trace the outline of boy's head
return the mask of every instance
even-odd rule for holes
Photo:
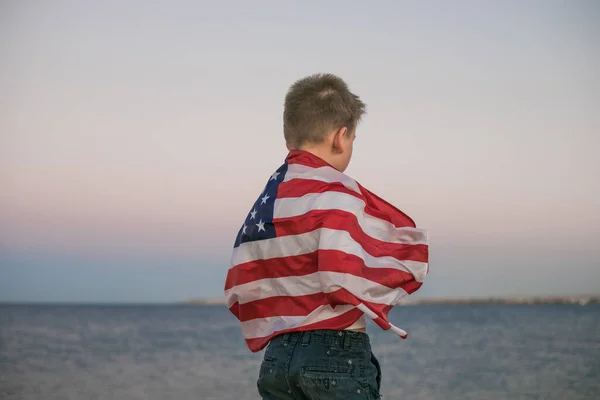
[[[290,88],[285,98],[284,115],[284,135],[288,150],[306,150],[318,156],[340,171],[344,171],[350,162],[357,125],[366,111],[366,107],[356,94],[350,92],[345,82],[337,76],[330,74],[315,74],[296,81]]]

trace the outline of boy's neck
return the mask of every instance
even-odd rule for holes
[[[332,163],[333,159],[330,153],[330,149],[326,149],[321,146],[312,146],[306,145],[308,146],[303,146],[297,149],[298,150],[308,152],[324,161],[330,165],[334,164]]]

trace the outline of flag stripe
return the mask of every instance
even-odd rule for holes
[[[427,244],[427,235],[421,230],[411,227],[396,227],[392,224],[388,222],[372,216],[365,212],[365,202],[362,200],[352,195],[335,191],[321,193],[310,193],[298,198],[288,198],[276,199],[275,204],[273,218],[276,219],[289,218],[301,216],[311,211],[320,210],[329,210],[344,211],[353,215],[359,226],[362,231],[374,239],[387,242],[405,244]]]
[[[386,242],[377,240],[366,234],[358,227],[358,223],[355,215],[344,211],[332,210],[321,210],[317,211],[312,211],[306,214],[300,219],[291,218],[277,219],[272,222],[278,237],[294,235],[310,232],[320,228],[324,228],[341,231],[345,231],[369,254],[374,257],[389,256],[393,257],[399,260],[409,260],[422,262],[426,262],[428,258],[428,246],[422,243],[414,245]]]
[[[361,195],[361,193],[359,186],[356,181],[344,174],[330,167],[319,167],[315,168],[299,164],[290,164],[283,180],[283,182],[288,182],[295,179],[308,179],[331,183],[339,183]]]
[[[299,151],[293,151],[287,156],[285,161],[288,166],[296,165],[300,165],[312,168],[319,168],[323,167],[334,168],[322,159],[319,158],[305,152]],[[297,154],[291,154],[295,152]],[[303,152],[305,154],[299,154]]]
[[[407,215],[391,204],[382,199],[359,184],[358,185],[367,204],[367,209],[369,209],[372,215],[383,220],[385,220],[397,227],[408,226],[416,228],[414,221]],[[426,230],[421,232],[426,235]]]
[[[279,296],[269,297],[253,301],[245,304],[235,303],[229,307],[231,312],[242,322],[263,317],[269,317],[281,315],[292,316],[307,316],[315,309],[320,306],[330,304],[326,293],[319,291],[313,294],[290,296]]]
[[[393,289],[400,286],[410,293],[414,292],[421,284],[415,281],[413,275],[404,271],[391,268],[372,268],[366,267],[363,260],[359,257],[347,254],[338,250],[319,250],[319,251],[298,256],[275,258],[264,260],[257,260],[235,266],[231,269],[226,281],[225,291],[237,285],[243,284],[257,280],[279,278],[312,274],[319,270],[352,274],[358,276],[362,276],[379,284]]]
[[[318,271],[313,274],[276,278],[262,279],[234,286],[226,291],[226,296],[229,300],[227,306],[231,307],[234,303],[244,304],[268,298],[286,296],[290,297],[310,295],[322,292],[327,293],[336,291],[342,287],[346,289],[362,301],[382,304],[393,305],[408,293],[400,287],[393,289],[365,278],[346,273],[326,271]]]
[[[392,268],[411,273],[418,282],[425,278],[428,268],[425,262],[409,260],[398,260],[390,256],[375,257],[364,251],[360,244],[353,239],[347,231],[324,228],[320,228],[307,233],[290,236],[284,236],[268,239],[243,243],[232,251],[232,264],[236,265],[263,259],[296,256],[311,253],[318,249],[331,250],[344,249],[344,253],[356,256],[362,259],[366,267],[375,268]]]
[[[318,251],[291,257],[278,257],[265,260],[261,259],[239,264],[232,267],[229,271],[225,285],[225,290],[229,289],[236,285],[245,283],[260,279],[274,278],[305,275],[318,271],[317,263]]]
[[[356,308],[352,305],[339,306],[334,309],[329,305],[323,305],[316,308],[312,313],[307,316],[279,316],[260,318],[248,321],[241,322],[242,331],[245,338],[249,339],[256,338],[262,338],[279,331],[288,330],[326,321],[339,315],[351,311]],[[354,314],[357,318],[361,314]]]
[[[414,222],[407,216],[370,192],[366,189],[358,185],[368,196],[364,196],[338,182],[327,183],[322,181],[306,178],[304,179],[297,179],[287,182],[283,182],[279,185],[277,199],[292,198],[299,198],[309,194],[314,194],[331,192],[336,193],[344,193],[354,197],[362,202],[363,211],[372,217],[379,219],[396,227],[410,228],[426,236],[426,232],[416,228]],[[395,213],[390,216],[381,210],[386,209]],[[333,207],[337,206],[334,202]]]
[[[289,332],[315,330],[319,329],[342,330],[352,325],[362,314],[361,310],[354,308],[350,309],[346,306],[343,310],[338,306],[333,317],[307,324],[295,326],[277,330],[274,330],[272,320],[265,321],[265,327],[262,331],[255,331],[256,336],[252,338],[246,338],[242,327],[242,332],[245,336],[245,340],[249,349],[254,352],[261,351],[271,338],[277,335]]]
[[[297,179],[290,182],[284,182],[279,185],[277,195],[278,199],[293,198],[300,198],[306,195],[331,192],[334,193],[344,193],[355,198],[360,201],[363,208],[363,212],[371,217],[378,219],[397,228],[404,228],[411,229],[427,238],[427,232],[417,228],[412,220],[407,216],[370,192],[359,185],[360,189],[368,195],[364,196],[346,187],[342,184],[337,182],[331,183],[327,183],[316,180],[312,180],[308,179]],[[394,214],[387,214],[381,210],[384,209]],[[333,203],[332,207],[336,207],[336,203]]]
[[[358,199],[362,198],[360,194],[338,182],[329,183],[317,180],[307,179],[297,179],[290,181],[281,183],[278,188],[277,197],[278,199],[289,198],[296,198],[301,197],[307,194],[325,193],[331,191],[345,193],[353,196]]]

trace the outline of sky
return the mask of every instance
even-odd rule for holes
[[[107,1],[7,1],[0,5],[0,302],[100,302],[163,303],[199,297],[221,296],[235,235],[270,174],[282,163],[287,153],[282,131],[283,98],[294,80],[320,71],[338,74],[367,105],[368,113],[359,127],[348,175],[404,211],[430,234],[430,273],[417,297],[564,295],[600,294],[600,44],[600,3],[593,1],[460,1],[295,2]]]

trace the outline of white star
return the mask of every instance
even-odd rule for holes
[[[258,231],[259,233],[262,229],[262,231],[266,231],[264,227],[264,223],[262,222],[262,218],[256,225],[258,227]]]
[[[251,215],[250,219],[254,219],[256,215],[257,211],[255,209],[249,214]]]
[[[246,227],[245,223],[242,230],[242,234],[246,234],[247,225]]]
[[[277,180],[278,174],[279,176],[280,172],[276,172],[271,176],[270,180]]]
[[[271,198],[270,197],[268,194],[265,194],[265,196],[261,198],[262,202],[261,200],[261,204],[266,204],[267,199]]]

